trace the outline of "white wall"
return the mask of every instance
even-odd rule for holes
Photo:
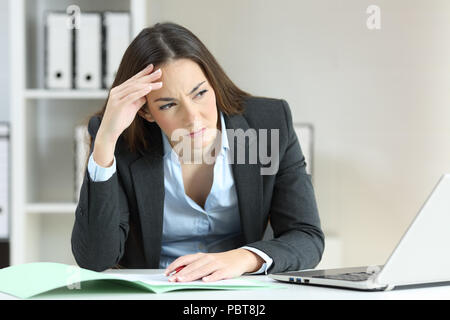
[[[8,15],[9,9],[8,0],[0,0],[0,43],[3,43],[0,47],[0,121],[9,121],[9,55],[9,20]]]
[[[254,94],[286,99],[290,104],[295,121],[314,123],[316,133],[315,158],[315,188],[323,227],[328,232],[337,232],[344,241],[344,265],[374,264],[383,263],[417,212],[442,173],[450,170],[450,1],[409,0],[383,1],[347,0],[284,1],[240,0],[217,1],[205,0],[149,0],[148,25],[167,20],[184,25],[196,34],[207,46],[237,85]],[[381,7],[381,30],[368,30],[366,26],[366,8],[373,4]]]

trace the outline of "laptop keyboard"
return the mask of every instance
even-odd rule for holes
[[[360,272],[356,272],[354,273],[347,273],[335,275],[314,276],[312,277],[315,278],[321,278],[338,280],[353,281],[365,281],[369,279],[375,273]]]

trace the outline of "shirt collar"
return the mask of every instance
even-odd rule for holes
[[[221,147],[224,151],[229,150],[229,146],[228,139],[226,132],[226,128],[223,114],[220,110],[219,112],[221,124]],[[165,133],[161,130],[163,141],[163,149],[164,157],[165,159],[168,155],[173,149],[169,142],[168,138]]]

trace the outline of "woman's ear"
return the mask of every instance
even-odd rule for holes
[[[146,120],[150,122],[155,122],[155,120],[151,114],[151,113],[147,104],[147,103],[138,111],[138,115],[145,119]]]

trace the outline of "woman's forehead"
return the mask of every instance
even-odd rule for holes
[[[189,59],[179,59],[167,63],[159,67],[163,70],[162,77],[169,82],[179,83],[183,83],[194,78],[198,78],[205,77],[201,68],[197,63]]]
[[[163,85],[161,89],[151,92],[150,95],[154,97],[167,96],[183,93],[186,95],[190,94],[192,90],[200,84],[207,84],[208,82],[202,70],[198,64],[188,59],[179,59],[160,66],[163,75],[156,81],[162,81]]]

